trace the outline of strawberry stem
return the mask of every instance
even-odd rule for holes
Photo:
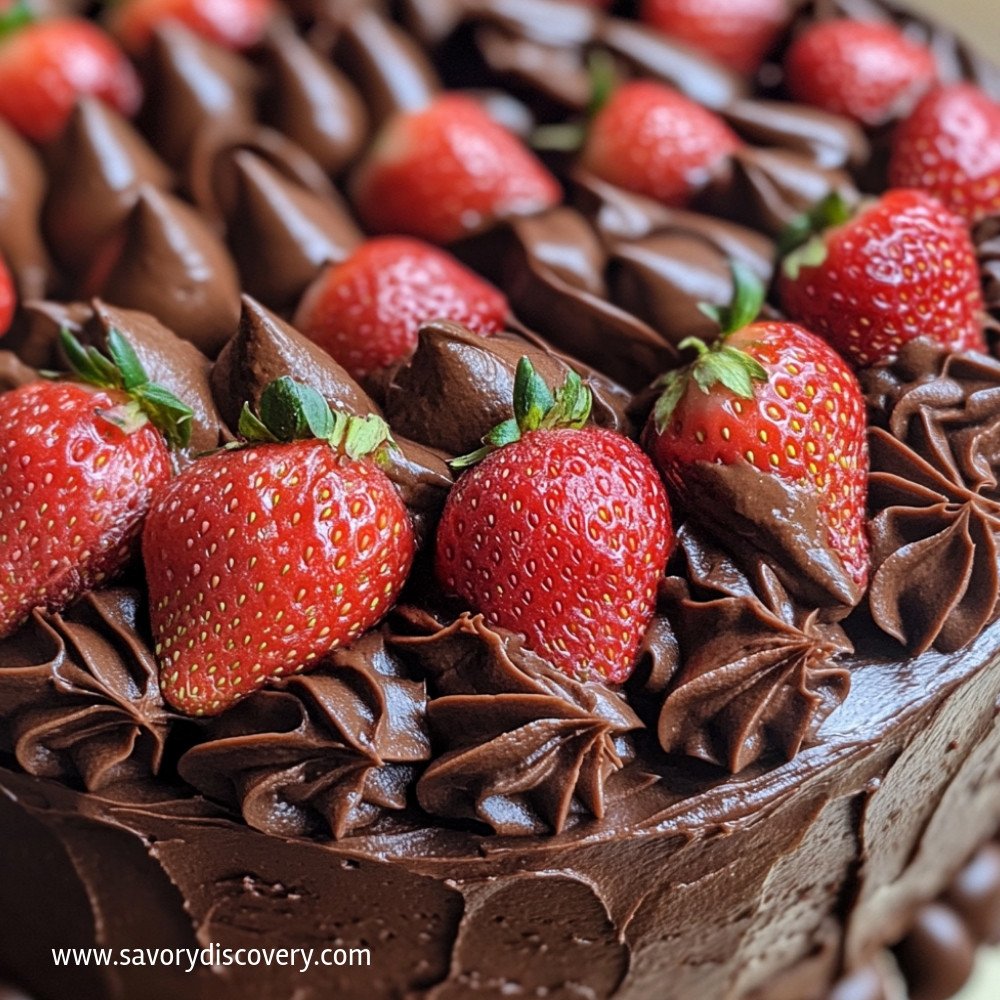
[[[844,224],[852,218],[855,211],[840,192],[834,191],[818,202],[808,211],[796,218],[779,237],[778,246],[779,256],[783,258],[797,250],[828,229]]]
[[[583,427],[589,418],[592,405],[592,394],[575,371],[568,371],[563,384],[554,393],[536,371],[528,358],[521,356],[516,370],[513,397],[514,417],[500,423],[483,437],[483,447],[467,455],[458,457],[449,463],[454,469],[464,469],[476,464],[497,449],[520,440],[523,435],[532,431]]]
[[[753,323],[758,318],[764,303],[766,295],[764,286],[755,273],[744,262],[732,261],[730,267],[734,290],[729,306],[718,307],[705,303],[700,303],[698,308],[701,312],[720,326],[723,339]],[[688,338],[678,346],[682,349],[702,342],[696,338]]]
[[[298,440],[321,440],[354,460],[375,454],[386,445],[394,444],[386,421],[375,415],[361,417],[333,411],[320,393],[288,376],[282,376],[269,384],[262,393],[257,415],[246,402],[240,417],[238,430],[247,443],[287,443]]]
[[[99,388],[119,390],[127,394],[134,405],[103,411],[105,417],[127,432],[134,431],[148,420],[159,430],[172,448],[178,449],[186,447],[190,441],[193,410],[165,388],[151,381],[131,345],[121,332],[114,328],[109,331],[107,339],[109,358],[92,346],[84,347],[66,327],[60,331],[60,341],[72,375],[79,380]]]
[[[545,152],[556,152],[573,153],[581,149],[585,142],[587,134],[587,124],[607,103],[619,83],[617,66],[613,57],[606,50],[596,49],[588,56],[588,73],[590,85],[590,93],[584,120],[538,126],[531,134],[530,143],[533,148]]]
[[[720,384],[740,398],[751,399],[754,394],[754,383],[768,380],[767,372],[758,361],[746,352],[728,344],[729,337],[756,321],[764,302],[765,294],[763,285],[754,272],[739,261],[731,264],[734,292],[730,306],[717,307],[702,303],[699,307],[703,313],[719,323],[721,330],[719,337],[710,345],[698,337],[687,337],[678,345],[680,350],[694,350],[698,356],[687,365],[664,374],[657,384],[664,390],[654,406],[654,421],[658,433],[663,433],[676,408],[692,383],[705,394]]]

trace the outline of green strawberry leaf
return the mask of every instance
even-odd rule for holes
[[[811,237],[803,244],[785,257],[782,263],[783,272],[791,280],[797,280],[803,267],[815,267],[821,265],[826,259],[828,253],[826,243],[822,236],[817,235]]]
[[[659,380],[664,390],[656,402],[654,409],[654,420],[657,433],[663,434],[677,406],[686,392],[689,380],[688,373],[684,368],[668,373]]]
[[[193,413],[192,409],[163,387],[153,383],[147,383],[134,391],[134,399],[149,419],[162,433],[170,446],[177,450],[189,446],[192,430]]]
[[[730,304],[721,308],[705,303],[699,305],[700,312],[719,323],[724,337],[741,330],[755,321],[758,317],[765,301],[766,293],[765,287],[754,271],[745,263],[738,261],[732,261],[730,267],[734,290]]]
[[[495,448],[499,448],[512,443],[520,439],[521,435],[520,429],[514,419],[509,419],[496,426],[484,436],[484,441]]]
[[[363,417],[355,416],[348,416],[338,413],[333,416],[335,424],[339,421],[345,421],[342,441],[339,446],[352,460],[376,453],[383,445],[392,441],[389,427],[382,418],[372,414]]]
[[[547,385],[534,369],[527,357],[521,357],[517,367],[513,395],[513,404],[515,420],[522,431],[529,431],[538,429],[544,417],[555,406],[555,398]]]
[[[618,85],[619,80],[617,67],[614,58],[606,49],[595,49],[590,54],[588,60],[588,72],[591,90],[587,108],[587,118],[593,118],[608,102]]]
[[[821,234],[826,230],[844,224],[853,217],[855,210],[840,191],[834,191],[818,202],[808,211],[797,217],[780,236],[778,242],[778,256],[784,258],[817,235]]]
[[[653,418],[657,433],[664,433],[675,411],[692,384],[705,395],[714,387],[720,384],[739,398],[751,399],[754,395],[754,383],[768,380],[767,370],[757,360],[743,350],[730,346],[727,342],[732,334],[745,328],[755,321],[763,305],[765,294],[763,285],[754,272],[739,261],[731,264],[734,287],[733,300],[729,306],[720,308],[704,304],[700,307],[703,313],[721,323],[721,334],[710,347],[698,337],[687,337],[677,346],[680,351],[694,350],[698,355],[688,365],[668,372],[658,380],[657,385],[663,390],[654,407]]]
[[[238,430],[247,443],[287,443],[298,440],[321,440],[354,460],[373,454],[377,459],[384,445],[394,446],[389,427],[381,417],[370,415],[362,417],[332,410],[319,391],[283,375],[266,386],[261,396],[257,415],[246,403],[241,414]]]
[[[278,439],[252,410],[249,404],[245,402],[238,423],[238,433],[249,443],[279,443]],[[238,443],[228,447],[236,448],[241,447]]]
[[[5,38],[22,28],[33,23],[37,20],[36,16],[27,0],[14,0],[16,1],[0,13],[0,39]]]
[[[138,357],[128,340],[117,329],[113,328],[108,333],[107,342],[108,350],[112,360],[120,373],[123,388],[128,391],[148,383],[149,379]]]
[[[479,462],[493,451],[519,440],[523,434],[538,430],[549,430],[559,428],[582,428],[590,417],[593,395],[576,372],[569,370],[562,385],[553,393],[536,371],[528,358],[522,356],[517,365],[513,395],[514,417],[499,424],[483,437],[483,446],[469,454],[453,459],[448,463],[456,470],[464,469]]]
[[[93,347],[84,347],[68,328],[64,327],[60,329],[60,342],[67,359],[72,374],[81,381],[99,388],[116,389],[123,387],[123,378],[115,364],[102,355]]]
[[[530,147],[542,152],[553,152],[574,153],[581,149],[586,139],[586,128],[582,123],[576,122],[541,125],[532,131],[530,138]]]
[[[110,360],[93,346],[84,347],[68,328],[63,327],[60,332],[60,341],[72,374],[81,381],[99,388],[121,390],[127,393],[142,413],[162,434],[172,448],[184,448],[190,443],[193,415],[193,410],[163,386],[152,383],[133,347],[118,329],[110,328],[107,338]],[[146,421],[135,421],[130,411],[123,421],[108,418],[130,433]]]

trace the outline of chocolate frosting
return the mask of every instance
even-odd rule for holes
[[[100,300],[93,300],[93,317],[84,327],[82,332],[86,340],[104,350],[111,328],[117,329],[128,339],[151,380],[164,387],[192,408],[191,433],[187,457],[215,449],[233,438],[216,407],[209,383],[210,360],[191,343],[180,338],[149,314],[112,306]]]
[[[555,348],[592,366],[632,391],[643,387],[676,362],[676,353],[670,343],[655,330],[605,299],[603,268],[606,256],[595,234],[581,214],[568,207],[558,207],[531,217],[511,220],[489,235],[482,246],[460,248],[461,253],[469,252],[484,271],[490,259],[500,266],[499,282],[520,319],[539,331]],[[613,353],[608,350],[609,342],[616,344]]]
[[[362,240],[363,236],[339,196],[332,192],[321,196],[289,180],[265,161],[249,151],[241,150],[233,156],[238,192],[228,217],[227,237],[246,291],[277,310],[293,306],[324,265],[343,261]]]
[[[785,149],[765,149],[746,146],[732,154],[729,169],[713,179],[697,198],[698,206],[708,212],[725,216],[778,237],[805,213],[831,194],[838,193],[850,204],[856,203],[860,196],[849,176],[843,171],[820,166],[811,156]]]
[[[679,662],[663,701],[658,722],[659,743],[667,753],[682,753],[739,772],[764,755],[772,753],[792,759],[805,741],[813,738],[821,722],[846,698],[850,683],[848,669],[834,663],[836,657],[853,649],[842,628],[820,623],[817,611],[797,607],[770,567],[760,562],[751,578],[695,529],[685,525],[677,534],[684,561],[685,575],[667,580],[660,608],[678,638]]]
[[[1000,589],[997,549],[1000,526],[1000,488],[996,479],[1000,458],[1000,361],[978,354],[948,355],[930,342],[918,340],[905,347],[892,365],[867,372],[864,378],[865,393],[875,413],[884,413],[884,425],[870,429],[871,467],[869,502],[873,573],[869,590],[869,605],[876,624],[916,654],[933,645],[944,651],[957,650],[968,644],[995,615]]]
[[[333,57],[357,85],[375,122],[381,124],[394,113],[423,109],[440,89],[440,82],[430,61],[412,39],[395,24],[374,10],[362,7],[353,14],[338,35]]]
[[[965,985],[972,973],[975,960],[976,942],[959,916],[949,908],[939,903],[930,903],[917,913],[912,929],[896,949],[896,955],[904,974],[909,981],[919,985],[917,1000],[949,1000]]]
[[[6,350],[0,350],[0,392],[10,390],[37,380],[39,376],[37,371],[24,363],[14,352]]]
[[[221,225],[235,211],[240,189],[237,161],[240,151],[246,151],[265,161],[283,177],[323,199],[337,200],[338,196],[329,178],[312,157],[280,131],[260,125],[223,120],[207,123],[199,128],[192,143],[184,176],[186,189],[192,201],[215,224]]]
[[[519,359],[526,355],[548,385],[560,385],[574,362],[540,348],[513,333],[500,333],[486,339],[453,322],[436,321],[422,325],[413,357],[394,372],[385,396],[385,413],[391,425],[412,439],[454,455],[465,454],[478,448],[487,431],[513,415],[512,405],[514,377]],[[627,393],[602,375],[576,369],[593,395],[592,417],[595,423],[627,434],[632,429],[625,412],[630,398]]]
[[[166,190],[173,185],[172,173],[127,121],[101,101],[94,98],[82,98],[77,104],[63,133],[50,150],[50,186],[44,209],[44,226],[49,245],[61,263],[73,272],[82,272],[91,264],[94,247],[104,243],[124,222],[135,203],[143,183]]]
[[[178,765],[181,776],[206,795],[240,812],[249,826],[275,836],[349,836],[369,826],[385,812],[405,809],[409,787],[415,779],[415,765],[431,756],[425,716],[426,697],[423,683],[409,679],[399,659],[387,649],[382,633],[370,633],[347,649],[331,653],[329,664],[309,674],[286,679],[278,688],[260,691],[209,725],[203,741],[183,755]]]
[[[664,226],[661,231],[637,240],[617,244],[609,257],[608,278],[611,297],[620,306],[650,325],[677,346],[688,336],[696,336],[710,342],[718,335],[718,324],[703,312],[702,304],[725,308],[733,299],[732,266],[734,256],[724,247],[697,232],[686,230],[681,227]],[[771,262],[761,255],[754,255],[766,270],[765,279],[770,282]]]
[[[141,596],[128,588],[91,592],[61,615],[36,610],[18,633],[0,643],[0,715],[4,720],[2,750],[14,753],[20,767],[31,774],[80,784],[89,791],[101,790],[117,782],[159,772],[171,716],[160,701],[156,661],[138,624],[144,613]]]
[[[53,269],[39,229],[40,215],[47,184],[46,176],[41,163],[33,148],[5,122],[0,119],[0,251],[13,276],[21,299],[45,297]]]
[[[973,236],[977,250],[983,279],[984,305],[996,318],[1000,319],[1000,214],[981,221],[974,229]]]
[[[225,248],[196,211],[178,199],[145,185],[140,190],[137,202],[126,220],[124,245],[100,289],[100,296],[114,304],[151,313],[169,328],[210,356],[215,356],[234,331],[239,317],[239,283],[235,267]]]
[[[238,330],[221,352],[211,372],[211,385],[219,409],[229,426],[235,430],[245,401],[256,407],[264,388],[277,378],[289,375],[319,391],[333,408],[355,414],[380,413],[379,409],[362,388],[332,357],[250,296],[243,296]]]
[[[142,67],[146,86],[146,98],[141,118],[146,133],[157,150],[173,166],[180,167],[187,161],[196,135],[204,127],[221,128],[254,123],[254,93],[258,83],[256,72],[245,59],[201,38],[178,23],[168,20],[156,27]]]
[[[260,98],[264,121],[281,130],[309,154],[329,174],[339,174],[360,151],[367,136],[367,114],[364,102],[356,89],[346,77],[285,25],[278,23],[260,48],[268,71],[267,85]]]
[[[265,387],[276,378],[287,375],[316,389],[335,409],[362,415],[380,412],[379,407],[333,358],[249,296],[244,296],[238,331],[222,352],[212,370],[210,378],[215,399],[223,416],[231,428],[236,429],[244,401],[256,406]],[[411,513],[419,543],[426,539],[439,514],[452,481],[451,473],[442,454],[419,444],[396,436],[396,448],[387,449],[385,472],[398,488]]]
[[[781,148],[809,156],[817,166],[827,169],[851,169],[862,166],[870,156],[870,145],[861,127],[848,118],[805,105],[782,101],[758,99],[740,99],[721,110],[722,116],[741,137],[756,146]]]
[[[605,18],[597,39],[610,50],[627,62],[639,75],[661,80],[682,92],[695,101],[711,109],[720,110],[731,105],[746,93],[747,83],[741,76],[693,49],[673,41],[663,34],[638,23],[617,18]]]
[[[562,831],[572,815],[583,812],[599,818],[605,814],[606,785],[631,754],[623,735],[642,726],[639,719],[620,696],[601,684],[573,681],[524,648],[520,637],[488,628],[482,616],[463,615],[445,628],[422,612],[412,612],[409,622],[428,634],[398,637],[395,643],[415,656],[436,695],[428,704],[428,719],[436,746],[442,750],[419,779],[417,797],[424,810],[441,817],[481,821],[500,835],[517,836]]]

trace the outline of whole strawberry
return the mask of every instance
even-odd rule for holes
[[[215,715],[272,678],[318,665],[324,654],[357,638],[390,610],[408,575],[416,545],[404,503],[376,462],[375,453],[388,441],[388,428],[378,417],[358,418],[333,413],[318,393],[284,376],[269,385],[261,397],[259,418],[246,407],[239,427],[249,446],[219,452],[195,462],[158,495],[143,532],[143,551],[150,597],[151,620],[164,696],[175,708],[192,715]]]
[[[85,350],[65,331],[61,341],[76,375],[86,383],[42,381],[0,394],[0,638],[18,629],[33,608],[61,609],[85,591],[113,577],[129,561],[154,494],[168,482],[172,470],[168,444],[185,447],[190,434],[191,410],[158,386],[150,383],[129,344],[114,330],[108,340],[111,362],[92,348]]]
[[[624,189],[653,198],[673,207],[682,207],[722,169],[728,157],[742,145],[741,141],[722,119],[671,88],[653,81],[633,81],[616,88],[591,121],[583,153],[583,164],[597,176]]]
[[[23,0],[18,1],[0,16],[0,115],[27,137],[42,142],[52,139],[62,130],[78,97],[88,95],[96,96],[128,117],[136,112],[142,99],[141,87],[134,69],[109,36],[83,18],[61,17],[36,22]]]
[[[643,21],[670,36],[707,53],[723,63],[744,74],[754,73],[776,41],[791,13],[788,0],[641,0],[640,13]]]
[[[179,22],[196,34],[210,41],[230,49],[244,50],[260,42],[267,26],[275,11],[273,0],[122,0],[108,7],[106,19],[109,29],[132,54],[140,54],[145,51],[156,27],[167,21]]]
[[[729,515],[720,496],[705,496],[698,493],[699,467],[738,467],[795,487],[816,511],[826,544],[854,584],[852,600],[861,596],[868,574],[868,543],[865,527],[868,462],[864,401],[856,377],[827,343],[803,328],[787,322],[754,322],[764,299],[759,280],[742,265],[734,265],[735,299],[731,308],[716,311],[723,333],[712,346],[692,337],[679,347],[698,351],[691,365],[671,372],[662,380],[663,391],[646,428],[645,443],[667,482],[692,516],[712,531]],[[766,551],[762,525],[742,525],[741,534]],[[809,525],[791,523],[783,528],[791,538],[807,539]],[[764,489],[751,482],[740,499],[754,503],[748,492],[763,495]],[[816,564],[824,557],[819,551],[805,551],[803,557]],[[763,515],[769,518],[780,512],[764,509]]]
[[[984,307],[975,250],[964,224],[933,197],[919,191],[892,190],[850,219],[843,207],[830,202],[827,207],[840,224],[812,238],[784,260],[778,285],[782,307],[788,316],[823,337],[856,367],[870,366],[893,358],[903,344],[917,337],[931,338],[951,351],[986,351],[982,322]]]
[[[368,240],[344,262],[329,267],[317,277],[301,299],[294,321],[297,328],[322,347],[357,378],[407,358],[415,348],[420,324],[433,319],[449,319],[485,336],[503,330],[509,307],[503,294],[444,251],[412,238],[385,237]]]
[[[939,88],[924,97],[911,114],[895,131],[888,170],[890,183],[898,187],[919,188],[932,194],[971,225],[1000,212],[1000,105],[975,85],[963,83]]]
[[[12,276],[1,255],[0,258],[0,338],[9,331],[15,313],[17,301]]]
[[[632,673],[639,642],[653,614],[657,588],[674,538],[665,491],[650,461],[632,441],[611,431],[585,426],[590,410],[590,395],[574,373],[554,397],[525,357],[517,368],[514,396],[515,417],[488,434],[486,447],[459,463],[482,462],[463,474],[447,500],[436,540],[436,573],[441,585],[484,615],[490,623],[523,635],[529,648],[571,677],[621,683]]]
[[[459,94],[445,94],[421,111],[398,114],[386,123],[354,178],[355,205],[368,230],[384,233],[406,233],[444,244],[486,228],[499,219],[541,211],[561,201],[561,191],[555,179],[517,138],[492,120],[478,102]]]
[[[795,100],[850,117],[867,126],[876,127],[908,114],[918,100],[935,82],[937,73],[934,57],[928,48],[910,40],[895,26],[882,23],[837,19],[817,23],[803,32],[792,44],[785,57],[786,85]]]

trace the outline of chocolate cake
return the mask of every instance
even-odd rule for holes
[[[395,437],[385,471],[407,506],[420,552],[400,602],[379,624],[308,671],[261,688],[214,717],[185,716],[163,700],[141,561],[60,611],[38,609],[0,648],[0,977],[36,1000],[283,1000],[504,997],[689,1000],[947,1000],[966,982],[979,943],[1000,941],[1000,598],[999,360],[914,340],[891,362],[859,373],[869,415],[871,579],[866,595],[837,575],[823,538],[807,530],[814,509],[738,470],[712,480],[725,509],[754,532],[676,512],[678,539],[631,677],[622,687],[564,675],[524,641],[441,595],[429,566],[435,529],[456,474],[449,464],[506,418],[521,357],[553,386],[574,370],[593,396],[592,422],[636,439],[653,403],[652,382],[680,362],[685,339],[715,332],[700,303],[724,307],[733,295],[732,261],[770,284],[782,234],[833,193],[849,204],[885,188],[890,125],[868,126],[788,99],[781,56],[804,26],[839,16],[897,24],[933,54],[942,81],[969,80],[1000,100],[1000,73],[945,30],[877,0],[816,0],[795,6],[760,71],[750,79],[638,22],[633,4],[534,0],[288,0],[253,46],[237,55],[177,23],[161,23],[136,61],[147,97],[134,121],[85,96],[57,138],[31,144],[0,119],[0,253],[12,272],[21,304],[0,352],[0,388],[12,389],[67,366],[60,329],[102,350],[116,330],[129,341],[149,376],[190,405],[192,437],[181,466],[240,437],[240,412],[281,375],[315,388],[336,410],[384,415]],[[380,125],[450,89],[466,92],[514,135],[581,121],[592,97],[594,53],[611,60],[619,77],[661,80],[723,117],[741,143],[690,205],[678,209],[610,185],[563,151],[545,154],[565,193],[560,203],[476,224],[447,249],[502,290],[511,304],[505,331],[484,338],[455,323],[428,316],[406,361],[356,379],[291,323],[302,294],[328,265],[346,260],[365,239],[351,177]],[[53,948],[209,949],[206,964],[56,965]],[[230,965],[223,949],[369,949],[370,965]],[[1000,319],[1000,215],[976,225],[986,307]],[[800,513],[796,531],[775,529],[776,509]]]

